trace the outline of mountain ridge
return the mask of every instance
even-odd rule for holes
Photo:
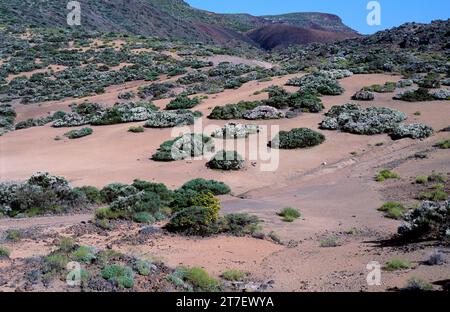
[[[268,43],[258,41],[256,36],[250,37],[248,33],[257,29],[259,33],[273,34],[274,24],[291,25],[290,30],[294,32],[294,36],[284,36],[287,40],[283,41],[283,34],[275,42],[282,40],[279,45],[284,46],[314,42],[323,42],[324,38],[330,41],[344,37],[347,38],[358,35],[355,31],[344,25],[338,16],[324,13],[293,13],[280,15],[262,16],[255,16],[243,13],[237,14],[220,14],[191,7],[188,3],[182,0],[100,0],[94,1],[80,0],[82,12],[81,17],[82,29],[87,31],[116,32],[137,35],[166,37],[197,42],[212,43],[224,45],[247,44],[265,47]],[[65,0],[41,1],[25,0],[18,2],[14,0],[1,0],[0,5],[0,24],[27,25],[38,27],[67,27],[66,20],[67,13]],[[329,32],[326,36],[313,30]]]

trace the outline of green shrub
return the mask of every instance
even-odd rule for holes
[[[181,188],[182,189],[188,189],[193,190],[197,192],[202,192],[204,191],[213,193],[215,195],[222,195],[227,194],[231,192],[231,190],[225,183],[213,180],[206,180],[202,178],[198,178],[189,181],[184,184]]]
[[[271,231],[268,235],[268,237],[272,239],[275,242],[279,244],[281,244],[282,243],[281,238],[278,234],[273,231]]]
[[[296,128],[289,131],[280,131],[268,145],[273,148],[286,149],[291,149],[312,147],[320,144],[325,141],[325,136],[322,134],[310,129],[304,128]]]
[[[155,193],[146,191],[143,191],[136,194],[131,195],[127,197],[120,197],[110,204],[110,209],[114,212],[121,212],[130,215],[134,213],[141,212],[156,213],[162,207],[162,203],[159,196]]]
[[[45,257],[45,263],[49,271],[58,271],[65,270],[68,262],[69,262],[69,258],[65,255],[63,255],[58,253],[54,253]]]
[[[300,109],[305,112],[316,113],[321,112],[324,108],[324,106],[321,99],[315,94],[311,93],[306,93],[298,92],[291,95],[290,98],[289,106],[293,108]]]
[[[384,212],[386,217],[394,219],[399,219],[404,213],[406,209],[405,208],[401,203],[395,202],[386,202],[377,210]]]
[[[391,259],[393,260],[389,260],[384,267],[384,270],[388,271],[392,271],[408,269],[411,267],[411,263],[409,261],[400,259]]]
[[[168,104],[167,103],[166,110],[167,110],[190,109],[201,103],[201,99],[197,97],[191,98],[193,99],[190,98],[186,95],[179,95]]]
[[[154,217],[150,214],[147,212],[139,212],[134,214],[133,214],[132,218],[134,222],[141,223],[151,224],[155,222],[156,221]]]
[[[228,104],[224,106],[216,106],[208,117],[209,119],[224,120],[239,119],[243,119],[244,114],[249,111],[259,106],[263,105],[263,103],[259,101],[247,102],[243,101],[236,104]]]
[[[146,261],[141,260],[137,260],[136,263],[136,271],[137,271],[139,275],[146,276],[148,276],[150,273],[151,272],[150,263]]]
[[[22,232],[18,230],[13,230],[7,230],[6,233],[6,239],[15,242],[19,242],[22,238]]]
[[[436,73],[428,73],[427,75],[420,80],[418,82],[419,87],[426,88],[441,88],[440,77],[441,79],[440,74]]]
[[[71,139],[75,139],[84,137],[92,134],[93,132],[92,128],[84,127],[86,128],[84,128],[77,130],[73,130],[66,133],[63,135]]]
[[[259,225],[260,221],[258,217],[253,215],[250,215],[246,213],[235,213],[233,214],[228,214],[224,216],[224,220],[223,231],[234,235],[239,236],[247,234],[252,234],[261,230]]]
[[[0,247],[0,259],[5,258],[9,258],[10,254],[10,250],[5,247],[1,246]]]
[[[417,176],[415,182],[415,183],[420,184],[426,184],[428,181],[428,177],[426,176]]]
[[[222,278],[229,281],[242,281],[246,274],[243,272],[239,270],[233,269],[225,271],[221,274],[221,276]]]
[[[90,263],[94,260],[96,259],[95,251],[93,247],[85,246],[79,246],[72,254],[72,258],[77,261],[85,263]]]
[[[429,283],[419,278],[413,277],[408,280],[406,285],[404,289],[402,290],[409,291],[429,291],[433,290],[433,286]]]
[[[207,164],[208,167],[212,169],[227,170],[238,170],[244,168],[245,162],[242,157],[235,151],[218,151],[215,155]]]
[[[178,269],[182,276],[184,280],[192,284],[197,290],[210,292],[219,290],[219,282],[208,274],[205,270],[199,267],[193,267],[191,268],[180,268]]]
[[[426,192],[421,192],[417,197],[417,199],[422,200],[439,201],[443,201],[448,199],[449,195],[445,192],[439,189],[437,190]]]
[[[141,126],[133,126],[129,128],[128,131],[128,132],[137,133],[141,133],[145,131],[145,128]]]
[[[339,246],[338,240],[336,236],[330,236],[320,241],[320,247],[328,248],[332,247],[336,247]]]
[[[171,201],[170,206],[174,212],[176,212],[188,207],[193,206],[193,204],[192,199],[197,196],[199,192],[189,189],[179,189],[174,192],[173,200]]]
[[[301,213],[297,209],[289,207],[287,207],[283,209],[277,214],[282,217],[283,217],[283,221],[288,222],[292,222],[296,219],[297,219],[301,217]]]
[[[394,82],[386,82],[384,85],[380,85],[376,84],[368,87],[364,87],[363,90],[366,91],[381,93],[387,93],[394,92],[396,88],[397,84]]]
[[[106,203],[111,203],[120,197],[128,197],[128,196],[136,194],[138,191],[135,187],[120,183],[113,183],[106,185],[101,191],[101,195]]]
[[[428,89],[424,88],[418,88],[420,89],[407,91],[394,97],[394,99],[410,102],[414,102],[431,101],[435,100],[435,99],[432,94],[430,94]]]
[[[156,153],[152,155],[151,159],[157,161],[172,161],[185,159],[191,157],[197,157],[203,155],[207,152],[214,150],[214,142],[211,137],[201,134],[196,134],[192,133],[190,134],[186,134],[175,139],[166,141],[160,145]]]
[[[121,288],[132,288],[134,285],[134,275],[132,270],[130,267],[114,264],[110,265],[107,265],[101,272],[102,277],[107,280],[111,281],[118,285]]]
[[[74,249],[75,245],[75,241],[70,237],[62,237],[59,242],[58,244],[59,250],[66,253],[70,252]]]
[[[173,232],[181,233],[187,235],[194,235],[205,236],[217,233],[219,232],[219,228],[215,221],[217,217],[213,210],[203,207],[189,207],[182,210],[174,215],[169,222],[165,227],[168,231]]]
[[[434,171],[433,171],[431,175],[428,176],[428,182],[441,183],[443,183],[447,181],[447,179],[442,173],[438,173]]]
[[[435,146],[441,149],[450,149],[450,139],[446,140],[443,140],[438,142]]]
[[[162,183],[155,183],[137,179],[136,178],[133,182],[132,186],[136,188],[137,190],[142,191],[146,191],[155,193],[159,196],[161,200],[165,201],[169,201],[173,198],[174,192],[170,190]]]
[[[384,170],[382,170],[376,175],[375,180],[378,182],[382,182],[386,180],[387,179],[399,179],[400,177],[398,174],[386,169]]]
[[[96,187],[90,186],[84,186],[80,187],[74,188],[74,190],[79,191],[84,194],[90,203],[95,204],[99,204],[103,202],[103,197],[100,191]]]

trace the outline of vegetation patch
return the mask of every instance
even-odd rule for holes
[[[400,219],[403,215],[405,213],[406,209],[403,205],[403,204],[396,202],[385,202],[379,209],[378,207],[378,211],[380,211],[384,212],[386,217],[388,218],[395,219]]]
[[[207,164],[208,167],[212,169],[224,170],[226,171],[243,169],[245,166],[245,162],[241,155],[240,155],[235,151],[218,151],[214,156]]]
[[[278,135],[269,143],[269,146],[273,148],[286,149],[291,149],[304,148],[311,147],[319,145],[325,141],[325,136],[322,134],[310,129],[306,128],[297,128],[290,131],[280,131]]]
[[[214,143],[211,137],[201,134],[196,134],[192,133],[190,134],[186,134],[175,139],[167,141],[160,145],[160,146],[156,153],[152,155],[151,159],[157,161],[173,161],[180,160],[188,158],[201,156],[208,152],[213,151],[214,147]]]
[[[411,263],[409,261],[401,259],[392,259],[387,262],[383,268],[386,271],[390,271],[405,270],[410,268],[411,267]]]
[[[141,133],[145,131],[145,128],[141,126],[133,126],[129,128],[128,131],[128,132],[137,133]]]
[[[400,178],[399,174],[398,174],[387,169],[383,169],[385,170],[382,170],[376,175],[375,180],[378,182],[384,182],[385,180],[392,179],[398,179]]]
[[[201,99],[198,97],[190,98],[186,95],[179,95],[168,104],[167,103],[166,110],[188,109],[192,108],[201,103]]]
[[[279,216],[283,217],[283,221],[288,222],[292,222],[296,219],[300,218],[301,217],[301,213],[297,209],[289,207],[285,207],[287,208],[283,208],[278,214]]]
[[[224,271],[221,275],[222,278],[228,281],[241,281],[245,278],[246,274],[243,272],[239,270],[233,269],[229,269],[231,270]]]
[[[92,134],[93,132],[92,128],[88,128],[87,127],[77,130],[73,130],[66,133],[63,135],[70,139],[76,139],[84,137]]]
[[[231,189],[225,183],[213,180],[206,180],[202,178],[198,178],[189,181],[184,184],[181,188],[181,189],[188,190],[192,190],[198,192],[210,192],[215,195],[223,195],[227,194],[231,192]]]

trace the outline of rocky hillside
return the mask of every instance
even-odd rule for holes
[[[316,13],[298,13],[275,16],[258,17],[245,14],[218,14],[193,8],[181,0],[99,0],[95,1],[79,0],[82,9],[81,22],[81,29],[88,31],[115,32],[149,36],[169,37],[191,41],[223,44],[240,43],[256,44],[265,47],[283,46],[298,43],[320,42],[354,36],[355,32],[343,24],[339,17],[333,15]],[[13,0],[1,0],[0,5],[0,24],[25,25],[32,25],[36,27],[66,27],[66,16],[68,12],[66,8],[67,0],[38,1],[30,0],[17,1]],[[259,40],[260,36],[253,35],[252,31],[258,29],[257,33],[268,32],[270,36],[274,29],[273,24],[280,25],[289,25],[296,28],[289,28],[294,32],[294,36],[283,36],[284,27],[274,27],[281,30],[281,34],[277,32],[276,45],[269,44],[264,40]],[[333,33],[331,34],[317,33],[313,30]],[[251,36],[247,36],[247,32],[251,32]]]

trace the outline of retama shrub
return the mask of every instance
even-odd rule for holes
[[[206,180],[202,178],[198,178],[187,182],[180,188],[186,190],[188,189],[193,190],[197,192],[200,192],[205,191],[213,193],[215,195],[222,195],[227,194],[231,192],[231,189],[225,183],[213,180]]]
[[[304,148],[316,146],[322,144],[325,140],[325,136],[322,134],[310,129],[306,128],[296,128],[289,131],[280,131],[269,144],[269,147],[273,148],[286,149],[291,149]]]

